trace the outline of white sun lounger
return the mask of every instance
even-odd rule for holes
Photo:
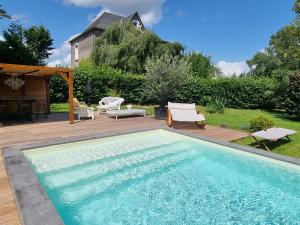
[[[271,141],[278,141],[279,139],[286,138],[289,140],[289,135],[295,134],[297,132],[292,130],[281,128],[269,128],[269,129],[256,132],[252,133],[251,136],[258,142],[263,145],[269,151],[271,150],[263,143],[256,138],[259,138]]]
[[[205,119],[204,115],[200,114],[197,113],[195,103],[191,104],[175,103],[168,102],[168,106],[167,121],[168,126],[172,127],[173,121],[184,122],[202,122],[204,127],[205,125]]]
[[[115,117],[115,119],[118,119],[120,117],[124,117],[141,116],[145,116],[146,113],[145,110],[137,109],[124,109],[122,110],[113,110],[107,111],[106,115],[109,117]]]

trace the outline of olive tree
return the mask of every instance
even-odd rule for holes
[[[173,97],[177,92],[185,83],[189,75],[190,70],[190,66],[187,61],[182,58],[175,56],[165,54],[160,57],[156,57],[148,59],[146,63],[146,84],[145,91],[148,96],[155,99],[159,102],[160,108],[164,108],[168,100]]]

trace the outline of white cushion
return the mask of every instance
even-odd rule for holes
[[[193,122],[196,121],[204,121],[205,119],[204,115],[200,114],[197,114],[196,107],[194,103],[192,104],[174,103],[169,102],[168,104],[168,108],[170,111],[172,116],[172,120],[175,121]]]
[[[191,104],[181,103],[174,103],[168,102],[168,109],[195,109],[196,111],[196,108],[195,103]]]

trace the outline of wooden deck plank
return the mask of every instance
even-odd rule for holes
[[[21,225],[20,220],[11,188],[9,182],[3,161],[1,148],[5,146],[11,146],[17,144],[26,144],[46,141],[48,140],[60,138],[65,138],[84,135],[90,135],[105,132],[113,132],[138,128],[154,128],[158,126],[166,126],[164,121],[159,121],[149,117],[139,117],[114,120],[105,116],[99,116],[95,121],[89,120],[77,122],[73,125],[70,125],[68,120],[65,119],[56,121],[49,119],[49,121],[40,123],[31,123],[20,125],[8,126],[0,128],[0,190],[0,225]],[[179,124],[174,127],[176,128],[195,135],[213,138],[221,140],[230,141],[247,136],[245,133],[207,125],[204,130],[192,124]]]

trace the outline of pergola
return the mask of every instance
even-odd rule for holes
[[[59,75],[64,79],[66,80],[68,84],[69,96],[69,119],[70,125],[74,123],[73,102],[73,70],[66,68],[53,67],[35,66],[28,65],[10,64],[6,64],[0,63],[0,73],[7,74],[11,74],[23,76],[42,76]]]

